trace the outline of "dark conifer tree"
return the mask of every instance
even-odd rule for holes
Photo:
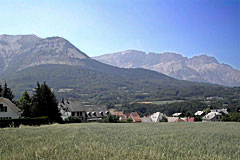
[[[8,88],[7,83],[5,82],[2,94],[2,97],[9,99],[11,101],[13,101],[14,95],[11,90],[12,89]]]
[[[58,107],[58,103],[56,98],[54,94],[45,82],[41,85],[38,83],[37,82],[37,86],[35,89],[35,94],[34,94],[32,99],[33,109],[34,116],[38,117],[43,116],[48,116],[50,122],[58,122],[61,120],[60,113]]]

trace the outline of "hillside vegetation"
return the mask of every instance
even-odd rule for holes
[[[157,160],[162,159],[171,160],[173,159],[178,160],[182,159],[191,160],[231,160],[240,158],[240,125],[237,123],[165,123],[143,124],[110,124],[86,123],[84,124],[52,125],[50,126],[13,128],[0,129],[0,159],[5,160],[10,160],[14,159],[18,160],[29,159],[89,159],[87,160],[106,159],[118,160],[127,159],[142,159]]]
[[[37,82],[42,82],[46,81],[53,89],[59,99],[62,97],[68,98],[69,97],[90,101],[97,103],[119,103],[136,101],[155,100],[184,99],[188,97],[193,97],[220,96],[228,96],[240,93],[240,89],[236,89],[201,83],[196,83],[184,81],[180,81],[166,76],[156,72],[142,69],[130,69],[110,68],[113,70],[100,70],[98,66],[97,69],[90,69],[86,67],[65,65],[56,65],[53,64],[49,65],[41,65],[27,68],[14,74],[7,74],[2,76],[9,84],[17,98],[26,90],[31,94]]]

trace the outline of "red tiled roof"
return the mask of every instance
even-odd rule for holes
[[[133,120],[135,122],[141,122],[141,119],[138,113],[136,112],[132,112],[130,115],[130,116]]]
[[[110,113],[113,115],[120,116],[127,116],[122,112],[124,111],[115,111]]]

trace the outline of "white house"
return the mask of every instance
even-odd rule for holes
[[[202,121],[220,121],[222,117],[226,114],[228,114],[228,110],[225,108],[221,108],[223,109],[211,109],[210,112],[211,113],[209,113],[202,118]]]
[[[209,113],[202,118],[203,123],[204,122],[211,121],[220,121],[223,115],[221,114],[223,113],[215,112],[211,112]]]
[[[211,109],[211,112],[217,112],[221,113],[228,114],[228,112],[227,108],[224,108],[220,109]]]
[[[153,114],[150,116],[151,121],[154,122],[160,122],[158,121],[162,120],[163,115],[164,117],[163,113],[157,112]]]
[[[8,99],[1,97],[0,98],[0,119],[15,119],[20,118],[21,114],[21,112],[19,108],[13,103]]]

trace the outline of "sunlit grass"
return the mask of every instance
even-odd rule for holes
[[[0,129],[0,159],[69,159],[90,159],[94,160],[99,159],[112,159],[116,160],[129,159],[199,159],[240,159],[240,123],[169,123],[147,124],[140,123],[136,124],[112,124],[90,123],[72,124],[60,125],[58,124],[46,126],[36,127],[21,126],[20,128],[10,128]]]

